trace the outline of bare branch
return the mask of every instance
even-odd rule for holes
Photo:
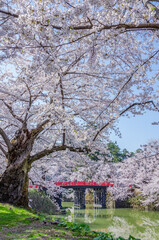
[[[145,101],[147,102],[139,103],[134,103],[129,106],[120,113],[118,118],[123,115],[123,114],[132,108],[136,106],[140,106],[144,105],[143,106],[147,104],[152,104],[154,106],[155,110],[159,112],[159,110],[156,105],[155,105],[153,101]],[[100,129],[96,134],[94,138],[93,137],[93,141],[95,141],[99,134],[113,122],[117,119],[117,118],[113,117],[115,118],[113,118],[109,121],[101,128]]]

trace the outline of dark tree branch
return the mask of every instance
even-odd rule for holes
[[[10,151],[12,150],[12,144],[11,144],[9,139],[6,134],[2,128],[0,128],[0,134],[5,142],[7,146],[9,152]]]
[[[5,105],[9,110],[9,111],[13,117],[19,121],[23,124],[24,120],[17,116],[13,111],[12,107],[5,102],[4,100],[3,102]]]
[[[36,98],[32,99],[32,96],[30,88],[28,84],[24,81],[25,84],[29,94],[29,99],[28,106],[24,119],[24,125],[27,125],[27,123],[29,112],[34,101],[34,99],[35,101],[38,96],[38,93],[37,96],[34,97]]]
[[[113,29],[117,29],[134,30],[143,30],[141,29],[150,30],[155,30],[159,29],[159,23],[145,23],[137,25],[133,24],[122,24],[106,25],[102,23],[102,25],[105,25],[98,31]],[[93,27],[93,25],[90,19],[88,19],[90,23],[90,25],[86,25],[72,26],[70,25],[69,29],[72,30],[83,30],[92,29]],[[1,13],[14,17],[18,18],[19,16],[19,15],[11,13],[12,12],[4,11],[5,10],[0,10],[0,14]],[[51,25],[54,29],[61,30],[63,29],[63,26]],[[47,27],[50,24],[42,24],[42,23],[38,21],[37,24],[40,24]]]
[[[83,153],[87,153],[91,152],[91,149],[86,147],[80,148],[82,147],[74,148],[76,147],[66,146],[66,149],[68,149],[72,152]]]
[[[20,96],[17,96],[13,94],[12,93],[7,91],[8,90],[0,89],[0,92],[7,95],[14,97],[14,98],[28,103],[28,101]],[[2,99],[0,99],[1,101],[5,101]],[[9,48],[10,48],[10,47],[9,46]]]
[[[4,20],[0,25],[1,26],[7,22],[9,18],[10,17],[5,18]]]
[[[50,122],[50,119],[47,119],[45,120],[40,124],[36,127],[38,128],[32,129],[31,134],[34,139],[43,131],[46,124]]]
[[[62,100],[62,104],[63,112],[65,110],[64,99],[64,92],[63,87],[62,78],[60,75],[60,82],[59,80],[60,86],[61,96]],[[62,144],[65,145],[66,135],[66,130],[67,129],[63,128],[63,132],[62,136],[63,134]]]
[[[157,29],[155,30],[159,29],[159,23],[145,23],[143,24],[136,25],[134,24],[125,24],[109,25],[105,25],[102,30],[105,29],[118,29],[133,30],[153,30]]]
[[[48,149],[46,149],[30,157],[29,162],[31,163],[44,157],[54,152],[65,150],[66,150],[66,147],[62,146],[56,146],[58,147],[54,146],[52,148]]]
[[[64,145],[66,146],[61,145],[63,146],[53,146],[52,148],[48,149],[46,149],[30,157],[29,162],[31,163],[44,157],[51,154],[51,153],[59,151],[63,151],[67,149],[68,149],[72,152],[83,153],[87,153],[91,151],[91,150],[85,147],[83,148],[77,148],[69,146]]]
[[[14,14],[12,13],[7,11],[1,10],[0,9],[0,13],[2,13],[13,17],[18,18],[19,16],[20,15]]]
[[[133,24],[117,24],[107,25],[101,24],[104,25],[103,27],[98,30],[99,32],[103,30],[117,29],[134,30],[155,30],[159,29],[159,23],[146,23],[137,25]],[[92,29],[93,27],[93,25],[83,25],[79,26],[70,26],[69,29],[72,30],[83,30]],[[52,28],[59,30],[61,30],[64,28],[61,26],[52,25],[51,24]],[[40,24],[47,27],[48,26],[49,26],[48,24],[44,25],[45,24]]]
[[[8,154],[0,144],[0,149],[7,158],[7,156]]]
[[[132,108],[136,106],[143,106],[147,104],[152,104],[153,106],[156,110],[157,111],[159,112],[159,110],[156,105],[155,105],[153,101],[145,101],[147,102],[139,103],[134,103],[129,106],[120,113],[118,118],[123,115],[123,114]],[[95,141],[99,134],[113,122],[117,119],[117,118],[113,118],[105,124],[102,128],[100,128],[93,139],[93,141]]]
[[[76,8],[68,2],[69,1],[64,0],[64,2],[68,5],[73,8]]]

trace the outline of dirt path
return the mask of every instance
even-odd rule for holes
[[[46,239],[51,240],[63,240],[67,239],[86,240],[90,240],[91,238],[84,236],[79,236],[79,232],[77,236],[76,233],[71,232],[67,230],[67,231],[63,228],[57,226],[52,222],[44,222],[46,221],[41,222],[37,221],[39,222],[34,222],[28,225],[20,224],[18,224],[18,226],[10,228],[8,228],[4,227],[0,232],[0,240],[26,240],[30,239],[35,240],[42,240]]]

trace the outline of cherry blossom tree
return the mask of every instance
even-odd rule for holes
[[[78,155],[85,159],[92,150],[103,152],[107,151],[103,146],[108,140],[110,128],[115,130],[115,123],[122,116],[129,116],[144,113],[146,109],[158,112],[158,104],[156,82],[158,73],[155,69],[159,56],[159,50],[157,45],[159,24],[158,16],[158,1],[116,0],[109,1],[95,0],[32,0],[28,1],[22,0],[2,0],[0,4],[0,30],[1,40],[0,44],[1,78],[0,100],[1,104],[0,121],[0,150],[4,160],[8,161],[7,166],[0,179],[0,201],[24,206],[28,205],[28,174],[33,163],[49,155],[55,162],[62,161],[65,157],[60,158],[60,152],[75,161]]]
[[[136,153],[134,157],[126,159],[122,163],[118,163],[113,167],[114,175],[112,175],[114,186],[111,190],[113,194],[115,199],[126,199],[136,195],[134,190],[137,190],[138,195],[142,196],[144,200],[140,204],[147,205],[153,204],[156,208],[159,204],[159,143],[157,140],[151,142],[148,144],[143,146],[140,152]]]
[[[31,170],[29,173],[29,179],[31,184],[35,186],[36,185],[38,185],[39,190],[44,190],[45,188],[45,192],[49,195],[54,198],[56,198],[62,193],[65,195],[67,192],[67,190],[61,188],[55,185],[55,182],[62,181],[68,181],[68,180],[72,174],[73,169],[75,168],[75,164],[77,164],[77,162],[73,161],[71,162],[69,158],[67,162],[67,154],[62,154],[59,156],[56,155],[56,162],[49,158],[38,161],[33,163],[32,166]],[[59,159],[63,158],[62,161]],[[55,154],[54,157],[55,159]],[[47,165],[46,163],[47,160]]]

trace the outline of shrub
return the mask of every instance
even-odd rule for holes
[[[43,192],[40,192],[36,190],[29,190],[29,206],[33,209],[39,212],[50,214],[52,215],[57,213],[59,209],[58,205],[52,200],[51,201],[50,197]]]
[[[143,198],[141,195],[136,195],[138,196],[131,197],[129,200],[130,205],[134,208],[142,210],[144,210],[146,206],[144,206],[142,202],[143,202],[144,199]]]

